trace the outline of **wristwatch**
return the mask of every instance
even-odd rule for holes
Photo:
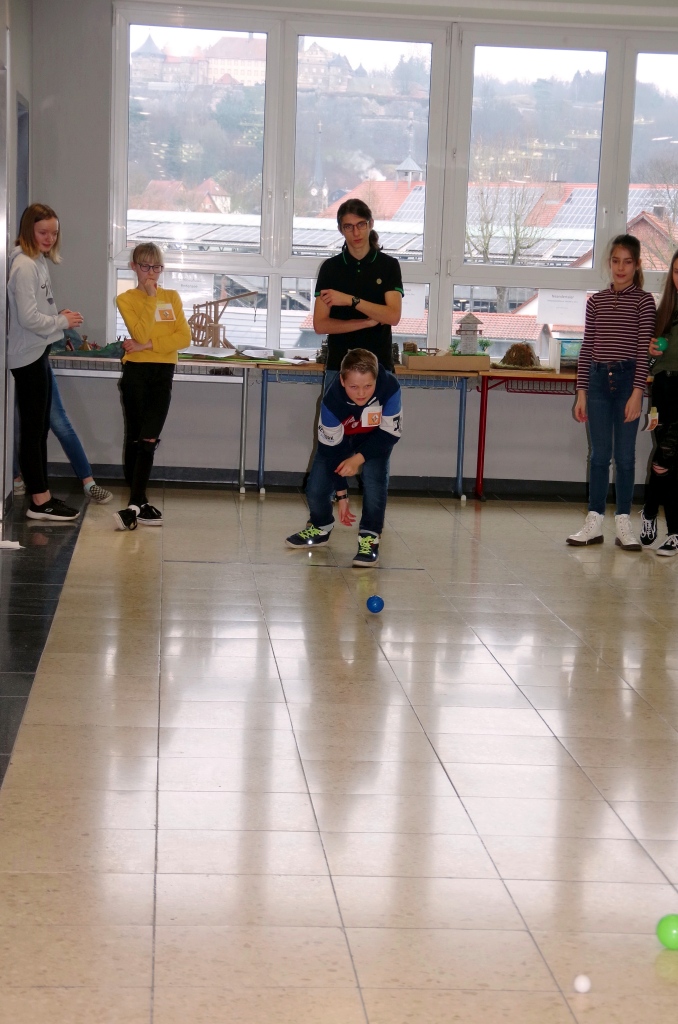
[[[353,296],[351,301],[352,305],[352,308],[356,308],[359,303],[361,300],[358,296]]]

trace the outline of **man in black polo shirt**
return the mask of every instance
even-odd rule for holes
[[[341,205],[337,213],[338,228],[346,240],[340,254],[325,261],[320,269],[316,285],[313,324],[316,333],[328,335],[327,386],[334,378],[348,349],[361,348],[369,350],[387,370],[393,370],[391,327],[397,325],[401,317],[403,290],[401,271],[399,261],[378,249],[378,235],[373,229],[373,219],[369,207],[359,199],[349,199]]]

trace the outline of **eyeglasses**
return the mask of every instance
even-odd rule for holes
[[[151,265],[147,263],[139,263],[138,266],[142,271],[146,273],[150,271],[157,273],[159,273],[164,270],[164,265]]]
[[[341,230],[344,232],[363,232],[368,228],[369,224],[367,220],[362,220],[354,224],[350,224],[346,223],[342,224]]]

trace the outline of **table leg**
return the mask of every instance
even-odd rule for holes
[[[249,367],[243,367],[242,372],[241,420],[240,423],[240,441],[239,464],[239,487],[240,493],[245,493],[245,474],[246,452],[247,411],[249,376]]]
[[[484,481],[484,465],[486,441],[487,415],[489,384],[489,379],[486,375],[481,378],[481,386],[478,443],[476,474],[475,493],[477,498],[482,501],[486,500],[483,493]]]
[[[265,367],[262,371],[261,386],[260,418],[259,437],[259,447],[258,476],[257,481],[260,494],[265,494],[264,478],[265,466],[266,429],[267,421],[267,402],[269,371]]]
[[[462,499],[463,493],[463,471],[465,436],[465,427],[467,396],[467,382],[466,378],[462,378],[459,383],[458,387],[459,393],[459,407],[458,430],[457,453],[456,478],[456,496]]]

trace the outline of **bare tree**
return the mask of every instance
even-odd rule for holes
[[[503,147],[499,150],[474,142],[471,187],[477,208],[471,216],[467,215],[466,234],[466,247],[468,258],[482,262],[515,265],[521,263],[524,255],[534,248],[544,236],[544,229],[529,218],[539,197],[527,172],[530,164],[529,158],[517,147]],[[508,312],[508,288],[497,286],[497,312]]]
[[[660,221],[667,235],[666,239],[649,236],[643,238],[643,245],[659,266],[668,267],[673,253],[678,246],[678,159],[670,157],[657,157],[647,162],[642,170],[644,179],[653,189],[651,213]]]

